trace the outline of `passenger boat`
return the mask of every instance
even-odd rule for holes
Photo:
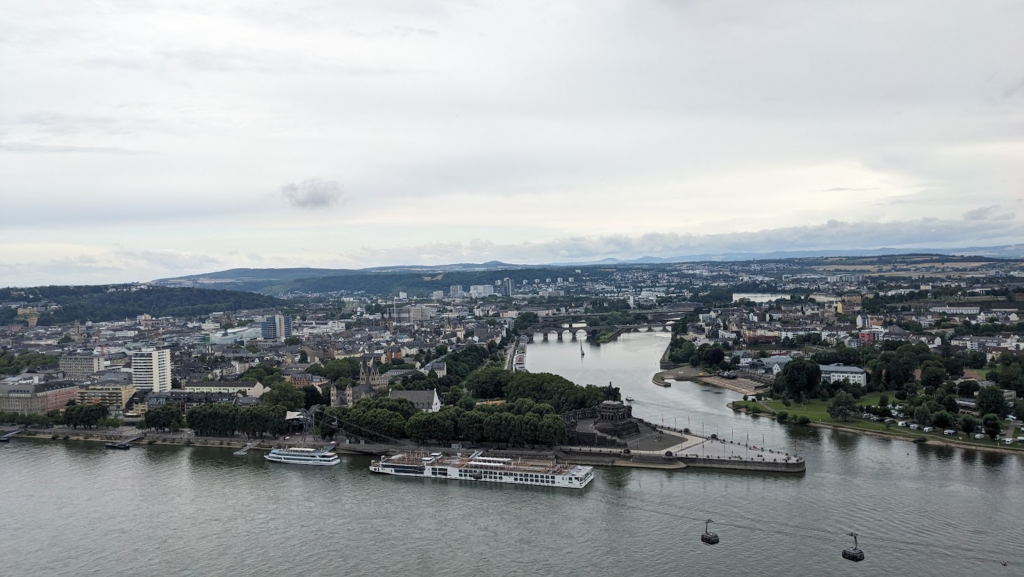
[[[593,468],[589,466],[573,465],[551,461],[538,461],[518,459],[486,457],[479,451],[467,456],[446,456],[441,453],[432,453],[428,455],[402,454],[371,461],[370,472],[394,475],[541,486],[582,489],[593,480]]]
[[[318,449],[295,447],[297,448],[277,449],[273,449],[269,454],[265,455],[265,459],[269,461],[290,464],[309,465],[328,466],[340,464],[340,459],[335,453],[330,452],[330,448]]]
[[[627,402],[634,402],[635,400],[635,399],[629,396],[628,396],[623,399]]]

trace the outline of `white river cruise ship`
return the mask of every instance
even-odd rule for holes
[[[469,456],[445,456],[439,452],[427,455],[401,454],[372,461],[370,468],[372,472],[394,475],[449,479],[582,489],[593,479],[593,467],[552,462],[517,459],[485,457],[482,452],[476,452]]]
[[[340,458],[334,453],[329,451],[331,447],[317,450],[311,448],[307,448],[295,447],[297,448],[277,449],[273,449],[269,454],[265,455],[265,459],[270,461],[290,464],[311,465],[328,466],[340,464]]]

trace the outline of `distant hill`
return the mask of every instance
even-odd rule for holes
[[[448,295],[451,285],[461,285],[467,292],[472,285],[492,285],[500,293],[496,283],[510,277],[517,285],[524,280],[568,278],[574,276],[576,267],[554,266],[530,267],[493,261],[481,264],[461,264],[438,266],[413,266],[381,267],[361,270],[303,269],[240,269],[152,281],[161,286],[188,286],[205,289],[252,291],[268,295],[311,294],[346,291],[383,295],[394,295],[400,292],[406,292],[414,296],[428,296],[434,291],[442,291]],[[609,275],[613,270],[597,273],[600,277]]]
[[[92,321],[99,322],[125,319],[147,314],[155,317],[168,316],[185,317],[200,316],[219,311],[230,312],[240,310],[281,307],[285,303],[279,299],[255,293],[231,290],[213,291],[194,288],[179,288],[157,287],[140,288],[136,285],[96,285],[92,286],[55,286],[9,289],[0,289],[0,303],[22,303],[26,306],[39,306],[38,324],[44,326],[64,323]],[[0,324],[8,324],[17,320],[17,307],[0,307]],[[54,304],[60,307],[44,308],[44,304]]]
[[[1024,257],[1024,245],[979,249],[936,250],[886,249],[831,251],[779,251],[763,253],[733,253],[667,258],[648,256],[626,261],[613,259],[566,264],[532,265],[517,265],[496,261],[478,264],[466,263],[432,266],[418,265],[367,268],[359,270],[306,268],[268,269],[237,269],[159,280],[153,283],[164,286],[186,286],[209,289],[248,291],[275,296],[340,292],[392,295],[405,292],[414,297],[424,297],[435,291],[449,292],[451,285],[460,285],[468,292],[470,285],[491,285],[508,277],[519,287],[524,280],[584,277],[591,282],[600,282],[628,267],[643,269],[669,269],[683,264],[748,263],[787,262],[807,267],[810,273],[816,265],[838,269],[844,266],[882,264],[898,266],[909,259],[918,265],[928,262],[983,262],[1009,258],[1018,251]]]
[[[646,256],[634,259],[624,260],[609,258],[596,261],[583,261],[571,264],[576,266],[603,265],[660,264],[692,262],[748,261],[759,260],[779,260],[805,258],[880,256],[923,254],[962,256],[978,256],[1003,259],[1017,259],[1024,258],[1024,245],[1008,245],[993,247],[974,247],[953,249],[943,248],[933,249],[911,248],[890,248],[839,250],[750,252],[708,253],[671,257]]]

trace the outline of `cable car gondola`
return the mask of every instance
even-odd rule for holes
[[[701,536],[701,542],[707,545],[713,545],[718,544],[720,540],[717,534],[709,532],[708,527],[713,521],[709,519],[706,522],[705,532]]]
[[[843,549],[842,556],[844,559],[856,562],[863,561],[865,558],[863,551],[858,548],[857,538],[859,534],[852,532],[847,535],[854,537],[854,548]]]

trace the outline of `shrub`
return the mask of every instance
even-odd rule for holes
[[[684,428],[683,431],[684,434],[691,434],[691,432],[689,428]]]
[[[780,422],[785,422],[787,421],[789,417],[788,412],[784,411],[781,411],[776,414],[777,421]]]
[[[70,436],[67,434],[66,433],[63,437],[64,440],[69,440]]]
[[[749,399],[748,395],[743,395],[742,400],[745,402],[749,400]]]
[[[759,406],[753,405],[747,408],[753,414],[758,414],[762,412],[762,410]]]
[[[791,400],[787,397],[784,397],[782,400],[783,405],[787,407],[790,407],[792,404]]]
[[[923,436],[918,436],[913,439],[914,444],[915,443],[924,443],[928,441],[927,437]]]
[[[797,420],[797,423],[801,425],[809,425],[811,421],[810,418],[805,415],[801,415]]]

